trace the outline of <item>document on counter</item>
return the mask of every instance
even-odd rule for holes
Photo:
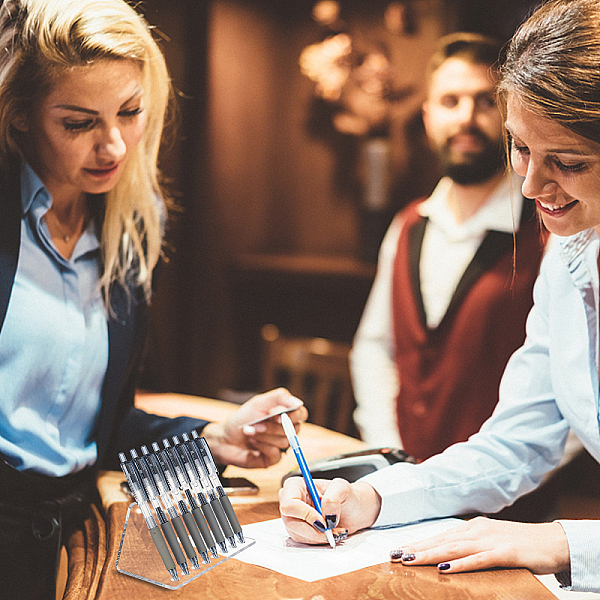
[[[350,536],[334,548],[327,545],[316,546],[299,543],[292,540],[287,533],[281,519],[276,519],[244,526],[244,533],[256,540],[254,545],[235,557],[239,560],[267,568],[288,576],[310,582],[352,572],[360,569],[389,561],[389,551],[413,543],[444,531],[462,522],[459,518],[446,518],[390,528],[378,528],[365,530]]]

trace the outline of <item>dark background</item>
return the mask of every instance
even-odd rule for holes
[[[411,17],[411,32],[391,41],[398,84],[411,91],[396,110],[390,137],[392,148],[392,182],[388,207],[375,213],[361,206],[361,185],[357,139],[334,132],[328,113],[314,99],[314,84],[299,71],[298,59],[303,47],[321,40],[323,33],[311,17],[312,0],[146,0],[141,7],[161,38],[178,97],[179,125],[171,144],[164,149],[162,168],[177,203],[167,240],[166,263],[160,275],[153,305],[153,324],[142,381],[143,388],[217,397],[223,389],[259,390],[259,330],[264,323],[275,323],[284,333],[327,337],[349,342],[353,336],[374,275],[377,247],[392,215],[408,201],[430,192],[438,176],[423,137],[418,109],[422,100],[424,66],[438,37],[456,30],[478,31],[508,39],[534,3],[515,0],[417,0],[404,2]],[[353,28],[373,37],[381,36],[381,20],[387,2],[376,0],[342,0],[342,15]]]

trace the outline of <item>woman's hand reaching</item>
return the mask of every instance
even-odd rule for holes
[[[524,523],[496,520],[483,517],[477,517],[443,533],[391,552],[392,560],[399,561],[407,565],[437,565],[439,570],[448,573],[487,569],[497,567],[526,568],[537,574],[557,573],[570,570],[569,548],[566,536],[560,523]]]
[[[217,463],[225,465],[229,464],[247,468],[264,468],[276,463],[280,460],[282,452],[288,448],[289,444],[282,427],[280,417],[274,417],[253,425],[246,425],[258,419],[266,417],[279,409],[293,409],[289,416],[297,430],[309,415],[301,400],[295,397],[286,389],[280,388],[255,396],[246,402],[223,423],[209,423],[203,430],[202,434],[206,439]]]

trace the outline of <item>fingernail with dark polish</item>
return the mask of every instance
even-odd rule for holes
[[[332,529],[336,527],[338,522],[338,516],[336,515],[326,515],[325,518],[328,527]]]
[[[446,563],[441,563],[439,564],[438,565],[438,569],[441,571],[445,571],[449,569],[450,569],[450,564]]]
[[[318,520],[317,520],[313,522],[313,524],[314,528],[318,530],[321,533],[325,533],[326,529],[326,527]]]
[[[390,560],[393,562],[397,562],[401,560],[403,555],[403,550],[401,549],[395,549],[390,552]]]
[[[402,556],[402,561],[405,562],[409,562],[414,561],[416,557],[415,554],[411,553],[407,553]]]
[[[345,530],[340,530],[337,532],[333,532],[334,541],[338,542],[341,541],[345,541],[348,537],[348,531],[347,529]]]

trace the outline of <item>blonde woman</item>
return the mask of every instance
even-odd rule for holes
[[[269,413],[276,405],[297,408],[291,415],[297,424],[307,416],[301,402],[282,389],[252,398],[225,423],[208,423],[185,418],[168,420],[134,409],[135,375],[141,354],[147,321],[153,271],[160,258],[163,228],[167,213],[157,165],[158,152],[172,92],[165,62],[144,19],[122,0],[5,0],[0,9],[0,430],[0,572],[3,588],[18,591],[18,598],[53,598],[58,550],[61,543],[94,501],[97,469],[118,466],[118,452],[196,428],[201,429],[219,463],[261,468],[277,461],[287,444],[281,425],[271,421],[245,431],[241,425]]]

